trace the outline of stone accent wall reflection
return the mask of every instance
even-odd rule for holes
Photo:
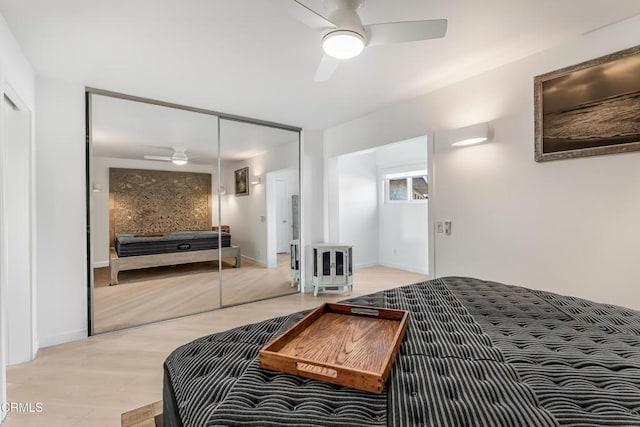
[[[110,194],[110,220],[111,238],[120,233],[137,233],[206,230],[211,230],[211,174],[203,173],[179,172],[131,169],[110,168],[109,190]]]

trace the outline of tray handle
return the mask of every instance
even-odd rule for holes
[[[371,316],[378,317],[379,315],[379,310],[375,309],[356,307],[351,307],[351,313],[354,314]]]
[[[300,371],[307,372],[328,377],[335,378],[337,377],[338,373],[335,369],[313,364],[300,362],[296,362],[296,369]]]

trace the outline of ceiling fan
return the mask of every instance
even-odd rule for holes
[[[341,60],[349,59],[358,56],[365,47],[424,40],[444,37],[447,29],[447,20],[443,19],[382,23],[363,25],[357,10],[364,5],[365,0],[327,0],[329,13],[326,17],[297,0],[272,0],[306,25],[323,33],[322,42],[324,53],[314,78],[315,81],[327,81],[338,66]]]
[[[184,165],[188,163],[189,158],[186,153],[186,147],[179,147],[175,146],[170,148],[172,148],[174,152],[171,156],[162,156],[148,155],[144,155],[144,159],[147,160],[172,161],[171,162],[177,165]]]

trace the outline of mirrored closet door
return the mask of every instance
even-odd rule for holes
[[[218,223],[218,116],[125,98],[88,93],[89,171],[90,252],[91,258],[90,280],[92,333],[100,333],[211,310],[220,307],[220,267],[218,260],[219,233],[213,229]]]
[[[300,247],[300,130],[292,127],[92,89],[87,92],[87,171],[89,322],[91,335],[297,292],[300,270],[299,253],[290,249]]]
[[[222,227],[230,233],[232,243],[242,254],[242,268],[233,268],[233,259],[228,263],[226,257],[222,265],[221,304],[227,306],[298,292],[295,264],[292,272],[291,251],[292,243],[300,240],[299,188],[300,184],[299,161],[300,157],[299,132],[287,129],[260,124],[220,118],[220,181],[225,190],[220,200]]]

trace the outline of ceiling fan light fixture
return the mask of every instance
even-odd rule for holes
[[[172,155],[171,160],[175,165],[181,166],[187,164],[188,160],[188,159],[187,155],[183,152],[176,152]]]
[[[338,59],[349,59],[358,56],[363,50],[365,46],[365,40],[363,36],[355,31],[345,30],[336,30],[324,36],[322,44],[324,52],[329,56]]]

